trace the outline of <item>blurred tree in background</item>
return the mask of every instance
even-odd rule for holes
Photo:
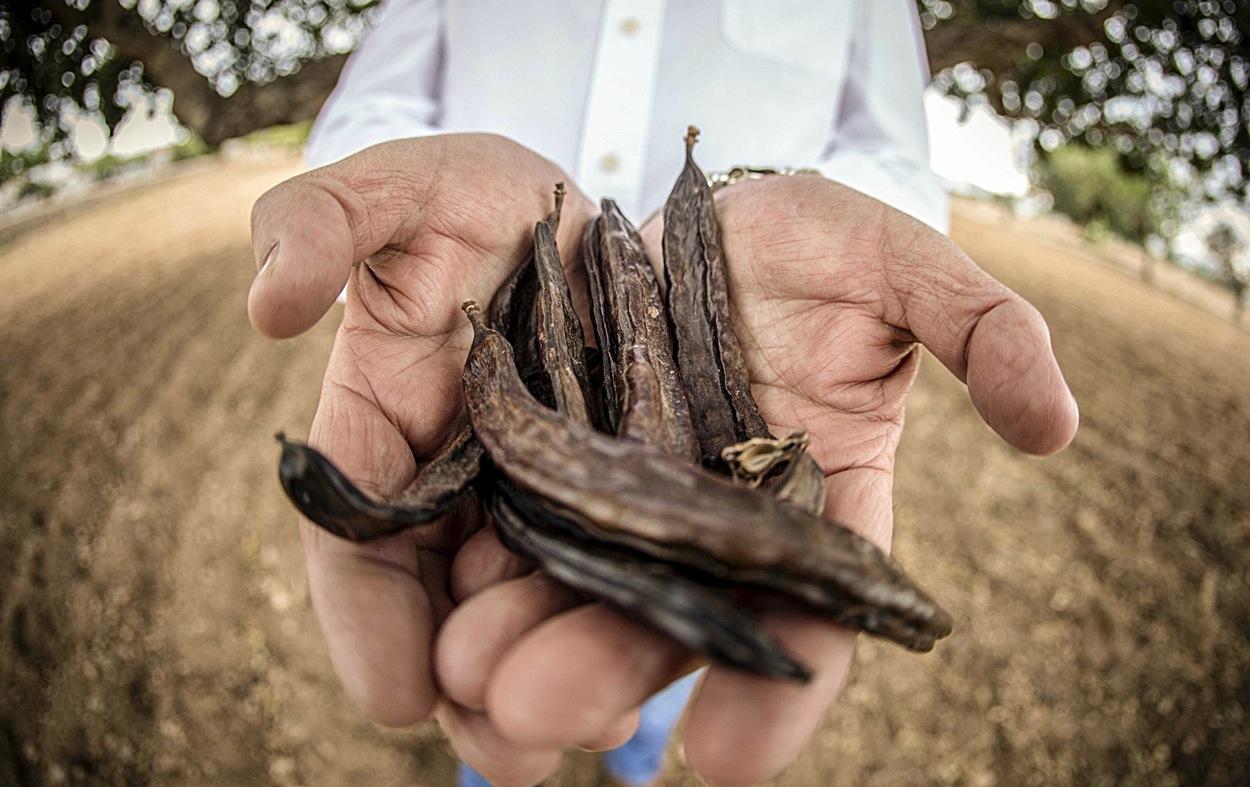
[[[918,0],[938,86],[974,105],[987,103],[1004,116],[1032,124],[1042,156],[1066,143],[1113,150],[1122,169],[1188,190],[1194,196],[1215,200],[1229,196],[1250,205],[1247,179],[1250,175],[1250,55],[1246,54],[1250,25],[1250,3],[1237,0]]]
[[[971,105],[986,104],[1008,117],[1031,124],[1043,153],[1067,143],[1111,149],[1121,169],[1177,185],[1207,199],[1234,196],[1246,203],[1250,158],[1250,63],[1244,42],[1250,33],[1250,4],[1240,0],[917,0],[937,85]],[[75,118],[85,112],[100,117],[107,128],[114,129],[138,98],[158,88],[172,91],[176,118],[210,145],[263,127],[311,118],[333,86],[344,59],[368,23],[377,0],[38,0],[0,5],[0,103],[17,100],[32,108],[54,157],[63,153],[63,143]]]
[[[1226,221],[1218,221],[1210,231],[1205,239],[1208,246],[1216,257],[1221,266],[1221,272],[1226,279],[1225,283],[1234,292],[1234,322],[1239,322],[1245,310],[1245,294],[1250,285],[1250,264],[1246,257],[1247,250],[1245,242],[1232,224]]]
[[[54,147],[53,154],[61,153],[75,119],[83,113],[100,116],[107,129],[114,130],[132,106],[154,90],[165,89],[173,92],[176,119],[210,145],[265,127],[312,118],[335,83],[347,54],[358,41],[378,0],[41,0],[0,5],[0,105],[18,99],[35,112],[44,140]]]
[[[1092,149],[1069,145],[1057,149],[1047,157],[1046,165],[1039,169],[1039,185],[1052,194],[1055,209],[1086,226],[1093,225],[1140,243],[1145,241],[1150,234],[1157,233],[1165,218],[1165,206],[1152,199],[1152,193],[1159,190],[1144,174],[1124,172],[1115,151],[1106,148]]]

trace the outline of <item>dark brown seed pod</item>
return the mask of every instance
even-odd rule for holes
[[[506,336],[514,347],[519,372],[534,395],[547,406],[555,406],[555,399],[542,358],[536,324],[540,286],[535,260],[535,246],[531,244],[529,252],[499,288],[491,301],[489,318],[492,326]],[[566,192],[563,183],[557,183],[554,192],[554,208],[542,222],[550,226],[553,238],[558,229]]]
[[[537,223],[534,233],[534,265],[539,285],[534,318],[536,324],[539,356],[557,409],[584,423],[592,423],[590,404],[593,400],[593,392],[584,362],[585,341],[581,322],[573,307],[571,295],[557,247],[552,222],[548,220]],[[557,190],[557,212],[561,201],[562,190]]]
[[[524,388],[516,372],[507,339],[487,326],[475,304],[467,301],[465,311],[474,324],[474,338],[463,376],[471,421],[494,466],[521,491],[546,499],[599,537],[624,536],[637,541],[701,553],[730,568],[815,584],[854,607],[873,611],[856,621],[909,647],[931,647],[933,640],[949,634],[951,618],[877,548],[848,530],[762,492],[746,488],[639,442],[613,439],[541,406]]]
[[[601,402],[604,429],[611,434],[617,434],[620,418],[620,395],[617,389],[618,372],[616,360],[619,352],[617,334],[613,327],[616,320],[611,281],[604,268],[601,240],[601,222],[597,219],[587,222],[583,236],[582,251],[583,263],[586,268],[592,323],[600,354],[600,379],[602,390]]]
[[[539,499],[529,498],[514,491],[509,495],[496,484],[487,501],[502,541],[512,550],[531,559],[552,577],[574,590],[612,604],[690,648],[704,654],[722,664],[773,678],[807,682],[811,673],[793,658],[747,614],[739,609],[725,594],[691,581],[666,564],[609,545],[570,535],[571,523],[551,522],[560,518]]]
[[[668,312],[676,361],[686,392],[705,464],[718,465],[722,448],[749,438],[770,436],[753,400],[743,356],[731,323],[728,283],[713,195],[706,177],[693,158],[693,148],[699,132],[692,125],[686,134],[686,162],[664,207],[663,249]]]
[[[620,413],[617,434],[622,437],[641,441],[658,447],[676,457],[698,462],[699,448],[682,383],[673,359],[665,308],[652,265],[646,256],[641,238],[614,201],[605,198],[602,202],[597,235],[600,245],[597,256],[605,291],[608,321],[603,332],[610,336],[614,355],[615,387]]]
[[[466,422],[451,444],[434,457],[413,483],[396,497],[383,501],[375,501],[360,490],[325,456],[308,445],[288,440],[281,433],[277,437],[283,447],[278,472],[281,483],[288,496],[305,517],[337,536],[355,541],[366,541],[393,534],[410,527],[427,524],[445,514],[462,495],[479,472],[483,449]]]

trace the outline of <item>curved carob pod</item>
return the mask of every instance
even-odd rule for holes
[[[603,199],[595,238],[600,244],[594,257],[606,321],[598,334],[608,336],[613,357],[614,393],[618,398],[612,405],[620,412],[616,432],[618,436],[651,444],[673,456],[695,462],[699,461],[699,446],[682,382],[673,358],[665,307],[653,269],[637,231],[611,199]]]
[[[531,559],[550,576],[575,591],[606,602],[621,609],[685,645],[723,664],[773,678],[805,682],[811,677],[808,669],[788,655],[781,646],[724,594],[685,577],[666,564],[600,543],[591,544],[568,533],[573,524],[559,522],[559,515],[545,508],[542,499],[519,496],[524,506],[518,506],[518,493],[496,483],[488,497],[488,509],[493,517],[501,540],[511,549]]]
[[[925,649],[950,632],[951,618],[878,549],[854,533],[760,491],[746,488],[640,442],[614,439],[544,407],[528,394],[517,374],[510,346],[503,336],[487,326],[475,302],[463,304],[475,330],[464,373],[466,399],[474,429],[494,465],[518,489],[548,501],[596,536],[607,539],[620,536],[674,550],[701,553],[729,568],[777,578],[784,584],[800,581],[824,588],[826,597],[842,599],[841,607],[873,611],[850,622],[912,648]]]
[[[543,361],[536,325],[540,283],[535,259],[536,238],[521,263],[514,269],[496,292],[490,303],[489,319],[492,326],[506,336],[513,345],[519,373],[533,394],[547,406],[554,407],[556,402]],[[564,184],[560,181],[554,188],[554,207],[541,223],[548,225],[553,238],[558,230],[566,191]]]
[[[308,445],[288,440],[280,433],[277,437],[283,447],[279,465],[279,478],[288,496],[302,514],[316,524],[337,536],[355,541],[366,541],[393,534],[410,527],[427,524],[445,514],[464,493],[470,483],[479,473],[483,449],[466,422],[452,442],[436,455],[405,490],[395,497],[381,502],[373,500],[352,483],[327,457]]]

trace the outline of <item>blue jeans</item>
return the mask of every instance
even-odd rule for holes
[[[632,738],[619,748],[603,753],[605,766],[611,777],[624,784],[645,784],[659,775],[670,735],[682,713],[701,671],[680,678],[643,704],[638,730]],[[464,762],[459,765],[457,780],[459,787],[490,787],[489,782]]]

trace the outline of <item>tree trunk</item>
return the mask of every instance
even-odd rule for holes
[[[1153,283],[1155,271],[1155,258],[1142,246],[1141,255],[1141,262],[1139,268],[1141,280],[1148,284]]]

